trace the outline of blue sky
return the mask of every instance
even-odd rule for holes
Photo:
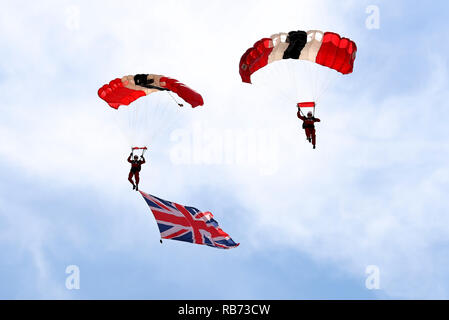
[[[223,1],[113,1],[92,3],[84,1],[43,1],[39,5],[21,1],[5,4],[0,14],[0,92],[2,97],[0,128],[0,299],[374,299],[449,298],[449,278],[447,274],[449,234],[447,193],[449,185],[448,83],[447,5],[440,1],[429,6],[417,1],[347,1],[336,4],[330,1],[264,1],[227,2]],[[129,141],[103,101],[96,96],[99,87],[115,77],[138,73],[158,73],[175,77],[203,94],[206,105],[199,110],[170,110],[166,117],[152,116],[147,128],[149,134],[162,121],[176,117],[156,138],[148,155],[150,163],[143,169],[141,189],[162,198],[210,211],[240,247],[226,251],[171,241],[160,244],[157,227],[143,199],[127,183]],[[258,39],[274,33],[300,29],[332,30],[353,39],[359,47],[353,75],[336,79],[319,102],[318,150],[311,150],[299,128],[294,110],[279,93],[286,88],[306,85],[310,78],[301,73],[297,83],[286,83],[261,70],[257,77],[271,86],[241,84],[237,64],[242,53]],[[66,290],[66,266],[77,265],[80,269],[80,290]],[[375,264],[380,270],[380,290],[367,290],[365,268]],[[379,29],[366,28],[367,7],[373,5],[379,9]],[[149,97],[135,103],[143,107],[151,105]],[[158,102],[171,105],[162,95]]]

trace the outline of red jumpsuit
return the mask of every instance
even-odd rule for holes
[[[142,160],[132,160],[130,155],[127,160],[130,164],[131,162],[131,168],[129,174],[128,179],[133,186],[135,185],[138,185],[140,180],[139,173],[141,169],[141,165],[145,163],[145,160],[142,156]],[[135,180],[135,184],[132,179],[134,175]]]
[[[305,131],[306,136],[309,141],[311,140],[313,146],[317,145],[316,144],[316,132],[314,124],[316,122],[320,122],[320,119],[313,117],[306,117],[302,116],[300,111],[298,111],[297,115],[299,119],[303,120],[303,127]]]

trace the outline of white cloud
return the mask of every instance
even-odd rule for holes
[[[428,86],[409,94],[392,95],[378,103],[371,101],[370,91],[346,94],[330,90],[319,113],[323,121],[318,126],[318,150],[311,150],[299,128],[294,109],[288,110],[284,100],[272,93],[239,83],[237,63],[244,50],[261,37],[294,28],[335,30],[342,33],[349,31],[338,10],[324,2],[311,3],[255,1],[226,3],[209,1],[157,2],[139,1],[131,4],[121,2],[64,4],[29,7],[25,14],[19,4],[0,15],[1,36],[5,49],[1,65],[0,91],[5,98],[0,123],[0,154],[6,163],[49,184],[57,184],[63,187],[82,186],[103,196],[118,196],[126,186],[128,143],[116,129],[108,114],[108,107],[96,95],[97,88],[114,77],[143,72],[163,73],[177,78],[203,94],[206,104],[203,109],[191,111],[181,127],[189,129],[195,123],[222,133],[228,130],[277,130],[276,148],[261,149],[277,152],[278,172],[266,175],[249,165],[175,165],[170,160],[171,143],[167,134],[149,155],[151,162],[143,172],[143,182],[154,194],[183,203],[188,193],[213,186],[233,194],[250,213],[246,218],[256,222],[247,239],[256,248],[262,231],[272,246],[287,246],[321,261],[333,261],[337,266],[355,277],[363,277],[366,265],[374,264],[380,266],[382,288],[393,297],[447,297],[447,287],[439,284],[443,271],[442,259],[433,248],[447,241],[445,190],[448,186],[447,135],[435,137],[434,132],[443,132],[443,122],[437,124],[434,113],[417,115],[425,104],[437,105],[447,100],[447,63],[434,55],[428,57],[436,62]],[[132,227],[124,218],[112,217],[111,230],[129,235],[116,240],[122,245],[134,238]],[[37,267],[46,275],[46,265],[40,249],[32,247]],[[383,82],[392,61],[388,61],[379,72],[369,77]],[[45,217],[39,216],[33,230],[39,233],[48,228]],[[25,234],[13,232],[3,236],[3,240],[18,238],[28,244]],[[138,213],[130,215],[131,223],[143,221]],[[349,77],[350,88],[359,88]],[[28,224],[10,229],[27,228]],[[127,196],[123,201],[133,201]]]

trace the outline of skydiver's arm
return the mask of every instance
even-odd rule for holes
[[[322,121],[318,118],[315,118],[314,121],[315,122],[319,122]]]
[[[298,118],[304,121],[305,119],[306,118],[301,115],[301,112],[302,111],[298,110],[297,115]]]
[[[142,161],[141,159],[141,164],[142,164],[146,163],[145,159],[142,155],[141,157]]]
[[[133,154],[130,154],[127,160],[129,163],[132,163],[131,159],[132,155]]]

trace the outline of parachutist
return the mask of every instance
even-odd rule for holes
[[[136,155],[135,154],[133,158],[133,153],[132,151],[127,160],[131,164],[131,168],[129,173],[128,180],[133,186],[133,190],[139,191],[138,190],[138,186],[140,179],[139,173],[140,173],[142,164],[146,163],[145,159],[142,153],[140,161],[138,156]],[[135,182],[135,184],[133,180],[133,176],[134,176]]]
[[[303,123],[302,127],[305,131],[306,137],[307,140],[312,143],[314,150],[316,147],[316,132],[314,123],[316,122],[320,122],[320,119],[314,117],[312,112],[309,111],[307,114],[307,118],[302,115],[301,116],[301,111],[298,103],[298,108],[297,117],[303,121]]]
[[[294,30],[287,33],[281,32],[260,39],[244,52],[240,59],[239,66],[239,72],[242,82],[251,84],[251,76],[256,72],[275,62],[271,70],[276,70],[277,61],[292,59],[291,65],[285,65],[290,71],[291,80],[295,80],[297,75],[304,78],[308,82],[316,82],[311,86],[299,87],[301,94],[306,93],[318,100],[320,94],[326,89],[329,83],[325,78],[321,79],[321,72],[309,70],[301,70],[294,68],[295,64],[301,67],[300,60],[306,61],[326,67],[344,75],[351,74],[354,69],[354,63],[356,58],[357,46],[355,42],[334,32],[314,30],[303,31],[299,30]],[[314,117],[314,111],[309,117],[301,113],[301,108],[315,108],[315,102],[300,102],[297,116],[302,120],[307,140],[312,143],[314,150],[316,146],[316,133],[314,123],[321,120]],[[295,81],[274,77],[272,72],[261,72],[261,76],[271,84],[278,83],[283,86]],[[292,83],[285,92],[297,87],[300,83]],[[285,73],[279,70],[281,76]],[[315,89],[308,93],[309,89]]]

